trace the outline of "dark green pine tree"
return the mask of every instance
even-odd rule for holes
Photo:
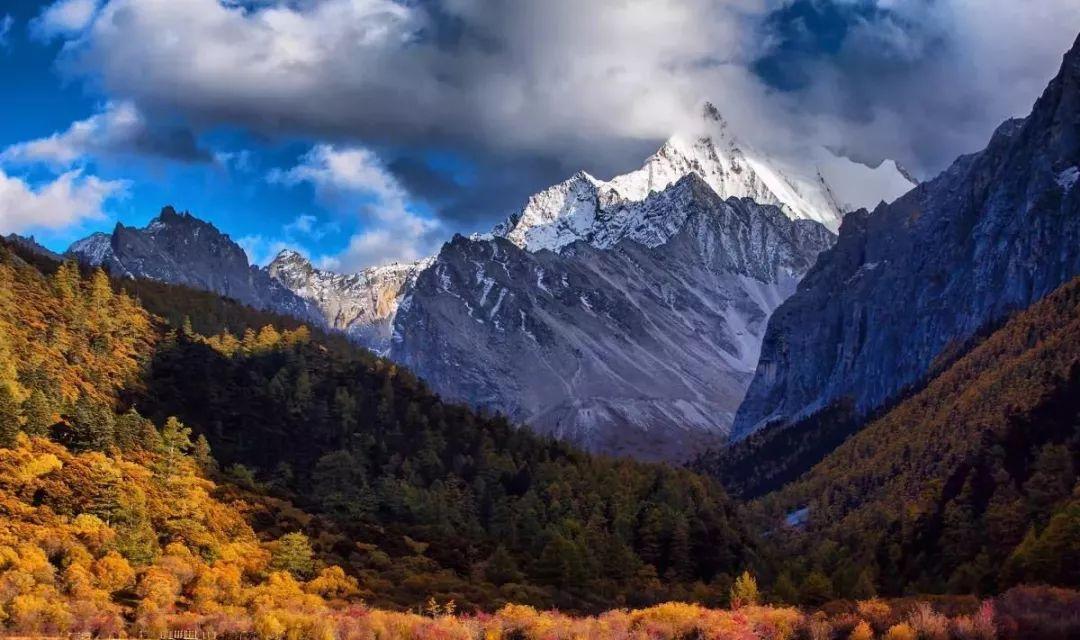
[[[95,403],[84,395],[77,400],[72,418],[69,447],[76,451],[104,451],[114,444],[115,424],[112,412],[106,408]]]
[[[659,573],[663,560],[663,541],[665,534],[665,520],[662,512],[657,506],[653,505],[646,509],[640,526],[637,533],[638,540],[637,545],[638,554],[643,561],[654,566]]]
[[[200,434],[197,438],[192,449],[192,456],[201,471],[205,474],[216,472],[218,468],[217,463],[213,456],[209,442],[204,435]]]
[[[0,447],[10,448],[14,446],[20,429],[21,418],[19,404],[8,385],[0,382]]]
[[[772,601],[781,604],[793,605],[799,603],[799,592],[797,587],[789,572],[783,570],[778,577],[771,590]]]
[[[23,430],[29,435],[43,437],[48,435],[51,428],[55,422],[53,407],[43,392],[35,389],[23,404],[23,412],[25,420]]]
[[[487,580],[498,586],[508,583],[521,582],[522,576],[513,557],[504,545],[499,545],[489,558],[484,569],[484,574]]]
[[[801,601],[808,604],[815,605],[819,605],[825,603],[833,598],[833,586],[831,580],[822,571],[814,570],[809,573],[803,582],[801,589]]]
[[[140,447],[155,450],[143,444],[145,430],[149,422],[139,414],[136,409],[133,407],[126,412],[122,414],[115,420],[114,439],[118,447],[124,451],[129,451]],[[149,428],[153,429],[152,423]]]
[[[851,591],[851,596],[858,600],[866,600],[876,597],[877,593],[872,574],[869,569],[864,567],[860,572]]]
[[[581,585],[585,577],[582,570],[584,562],[574,543],[559,533],[555,533],[550,536],[536,562],[535,571],[538,577],[546,583],[557,587],[566,588]]]
[[[1038,524],[1046,523],[1056,503],[1069,496],[1073,488],[1075,478],[1071,455],[1066,445],[1048,444],[1040,450],[1031,475],[1023,487],[1027,500],[1030,516]]]
[[[689,529],[685,519],[681,516],[676,522],[672,534],[669,555],[669,567],[668,572],[672,580],[679,582],[688,582],[694,579],[695,568],[692,557]]]

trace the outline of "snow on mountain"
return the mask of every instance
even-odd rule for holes
[[[413,284],[418,274],[432,262],[433,257],[409,263],[395,263],[369,268],[355,274],[339,274],[314,267],[311,262],[295,251],[284,250],[267,267],[269,274],[298,296],[315,305],[322,314],[328,326],[345,332],[376,352],[385,353],[389,346],[393,323],[401,301]]]
[[[272,278],[263,270],[250,264],[242,248],[214,226],[187,213],[178,213],[171,207],[166,207],[143,229],[117,224],[112,233],[97,233],[71,244],[66,254],[85,264],[103,267],[115,276],[148,279],[183,285],[220,294],[257,308],[272,310],[321,325],[321,318],[314,308]]]
[[[505,238],[457,238],[444,246],[432,267],[422,273],[396,317],[390,357],[409,367],[444,397],[499,411],[539,431],[577,442],[590,450],[650,459],[683,460],[705,447],[723,442],[754,370],[769,315],[788,297],[819,252],[831,245],[835,237],[818,222],[788,219],[777,207],[731,198],[725,201],[693,171],[677,183],[635,205],[642,228],[600,227],[612,233],[565,245],[560,252],[524,250]]]
[[[76,255],[85,263],[91,266],[101,266],[112,253],[111,243],[112,235],[102,232],[96,232],[87,237],[73,243],[68,249],[68,253]]]
[[[612,246],[629,234],[648,239],[653,247],[665,241],[672,231],[650,228],[640,205],[652,193],[660,192],[690,173],[696,173],[721,197],[749,198],[758,203],[776,205],[790,218],[818,221],[835,233],[846,211],[900,196],[915,185],[890,160],[873,169],[822,150],[813,157],[815,168],[810,173],[759,153],[737,139],[711,104],[706,106],[705,114],[710,134],[696,137],[674,135],[638,169],[604,182],[583,171],[531,197],[522,209],[491,232],[531,251],[546,249],[556,251],[579,239],[603,248]],[[832,181],[839,185],[841,197]]]

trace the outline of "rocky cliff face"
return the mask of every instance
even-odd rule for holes
[[[343,275],[315,268],[307,259],[294,251],[281,252],[268,266],[269,274],[298,296],[315,305],[328,326],[345,332],[366,346],[384,355],[388,350],[394,321],[400,301],[411,288],[418,274],[430,264],[432,258],[410,263],[398,263],[366,269],[356,274]]]
[[[66,253],[86,264],[104,267],[116,276],[149,279],[184,285],[220,294],[254,307],[288,314],[322,325],[321,315],[309,303],[293,293],[263,270],[250,264],[243,249],[211,224],[185,213],[178,213],[171,207],[167,207],[145,228],[141,229],[118,224],[111,234],[97,233],[73,244]]]
[[[593,450],[656,459],[681,459],[725,437],[754,368],[766,320],[834,237],[816,221],[792,221],[778,208],[733,198],[725,201],[695,172],[641,203],[645,218],[663,219],[662,232],[646,242],[627,237],[605,249],[578,239],[560,251],[526,251],[505,238],[477,239],[455,238],[420,276],[402,302],[395,321],[390,356],[415,371],[443,396],[503,412],[541,431],[578,442]]]
[[[1080,39],[1028,117],[1003,123],[984,151],[958,159],[946,172],[889,205],[847,216],[835,247],[821,257],[792,298],[779,308],[769,324],[755,378],[735,422],[735,436],[742,436],[770,422],[786,422],[814,412],[844,396],[852,398],[860,411],[870,411],[925,375],[936,357],[1015,310],[1026,307],[1080,271]]]

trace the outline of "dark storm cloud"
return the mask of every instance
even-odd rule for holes
[[[550,0],[543,2],[501,2],[494,0],[314,0],[307,2],[258,2],[109,0],[96,11],[92,23],[68,40],[62,63],[67,72],[150,112],[180,113],[196,128],[232,124],[266,135],[287,135],[341,145],[390,148],[390,157],[412,155],[393,151],[433,145],[456,149],[476,166],[476,180],[465,185],[402,159],[391,171],[450,220],[491,219],[515,207],[531,192],[582,167],[604,177],[633,166],[659,142],[693,118],[702,99],[716,101],[737,130],[759,145],[800,157],[800,145],[819,144],[845,149],[857,158],[895,157],[922,177],[937,170],[956,155],[978,147],[1001,119],[1026,112],[1080,28],[1080,3],[1070,0],[1029,2],[972,0],[663,0]]]
[[[1064,0],[1036,2],[989,2],[973,0],[795,0],[776,9],[762,21],[761,32],[774,45],[751,66],[760,78],[800,104],[799,119],[812,126],[830,147],[844,149],[855,158],[893,157],[925,177],[945,167],[955,156],[981,148],[997,125],[1008,117],[1025,114],[1058,67],[1060,58],[1080,29],[1080,3]]]

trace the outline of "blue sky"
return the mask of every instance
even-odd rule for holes
[[[256,260],[265,261],[281,243],[301,247],[312,256],[332,256],[343,250],[352,234],[363,226],[353,215],[319,204],[314,184],[271,184],[265,177],[273,168],[293,165],[312,145],[301,138],[285,137],[274,140],[249,134],[239,127],[219,126],[198,133],[198,144],[210,154],[208,158],[174,159],[136,154],[89,155],[77,163],[84,174],[126,183],[121,193],[107,202],[100,217],[91,217],[57,228],[34,224],[18,231],[35,235],[44,245],[59,251],[93,231],[110,230],[118,222],[128,225],[144,226],[166,203],[208,219],[245,245]],[[31,23],[50,2],[18,2],[3,14],[12,17],[0,58],[0,72],[7,97],[0,106],[0,148],[52,135],[105,110],[110,100],[108,94],[61,71],[56,61],[64,42],[57,38],[47,42],[32,34]],[[32,183],[45,183],[57,172],[45,167],[21,164],[12,172]],[[216,159],[214,153],[235,155]],[[417,202],[417,210],[427,209]]]
[[[662,141],[693,118],[703,99],[716,103],[743,138],[797,160],[808,145],[825,145],[866,163],[894,157],[921,177],[932,176],[957,155],[977,149],[1001,119],[1026,113],[1080,29],[1080,3],[1068,0],[1021,3],[999,0],[702,0],[505,3],[489,0],[37,0],[0,3],[0,83],[0,231],[32,234],[59,251],[74,240],[116,224],[143,225],[166,203],[212,221],[263,262],[285,245],[299,249],[326,266],[346,270],[429,254],[454,233],[481,232],[521,205],[528,195],[583,168],[603,178],[634,167]]]

